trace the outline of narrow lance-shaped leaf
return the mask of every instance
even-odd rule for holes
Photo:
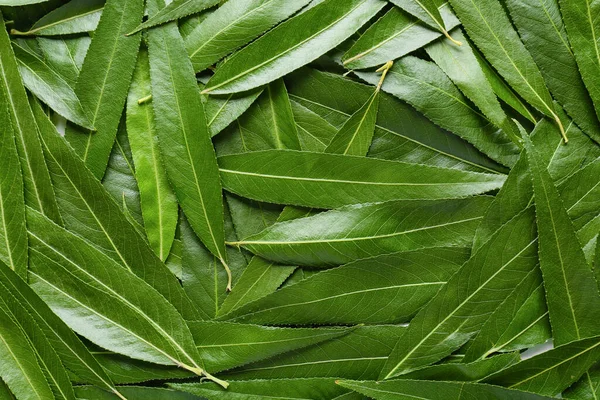
[[[545,115],[553,119],[559,126],[566,142],[568,140],[566,136],[560,119],[554,110],[551,96],[539,71],[531,55],[522,43],[518,34],[513,27],[501,4],[498,0],[450,0],[450,3],[472,39],[489,61],[507,81],[518,94]]]
[[[551,398],[531,393],[515,390],[511,390],[496,386],[473,383],[451,382],[442,382],[415,380],[395,380],[387,382],[362,381],[339,381],[338,384],[342,386],[356,391],[377,400],[405,400],[417,398],[425,400],[461,400],[465,398],[497,400],[548,400]]]
[[[380,256],[353,262],[340,267],[321,272],[292,285],[284,287],[273,293],[228,314],[224,318],[239,321],[270,325],[353,324],[365,323],[369,324],[400,323],[406,322],[437,293],[439,289],[468,258],[468,253],[465,249],[434,248],[424,250]],[[390,299],[384,303],[377,301],[382,298]]]
[[[600,334],[600,326],[596,323],[600,316],[600,295],[592,272],[588,265],[572,223],[548,172],[544,167],[528,135],[523,135],[527,152],[527,158],[533,181],[539,239],[540,266],[544,280],[549,313],[553,331],[553,337],[557,345]]]
[[[248,90],[273,81],[314,60],[344,41],[378,12],[386,3],[379,0],[326,0],[280,25],[234,55],[227,62],[220,66],[202,93],[223,94]]]
[[[70,86],[74,88],[91,41],[90,36],[78,36],[74,37],[60,37],[56,38],[38,37],[37,40],[40,50],[49,66],[54,70],[59,73],[62,77]]]
[[[534,271],[537,263],[536,250],[537,250],[533,208],[531,207],[516,216],[500,228],[440,290],[437,294],[412,320],[408,328],[397,344],[381,373],[380,378],[387,379],[407,373],[440,360],[461,346],[478,331],[498,305],[512,292],[517,284]]]
[[[548,87],[552,93],[578,125],[583,130],[595,140],[600,142],[600,125],[597,120],[593,104],[582,80],[559,8],[558,0],[510,0],[505,3],[525,45],[529,50],[533,58],[539,67]],[[583,18],[569,28],[579,30],[588,25]],[[569,11],[575,9],[574,2],[566,2],[564,17],[570,17]],[[580,38],[574,31],[574,37]],[[579,43],[576,39],[573,43]]]
[[[150,73],[147,50],[140,50],[137,64],[127,102],[127,131],[135,166],[135,175],[139,186],[144,228],[151,246],[156,254],[162,261],[166,260],[172,245],[178,218],[178,209],[177,200],[169,184],[160,152],[154,120],[155,116],[151,104],[145,102],[140,105],[138,101],[151,92]]]
[[[196,320],[200,317],[196,309],[183,291],[178,281],[165,266],[154,254],[150,248],[123,214],[119,206],[68,145],[58,134],[39,106],[34,109],[36,118],[40,127],[40,131],[54,186],[59,194],[59,203],[65,217],[65,226],[71,232],[85,238],[102,252],[144,279],[178,309],[186,320]]]
[[[174,0],[154,14],[148,20],[141,24],[129,33],[128,35],[132,35],[142,30],[173,21],[201,11],[205,9],[213,6],[219,3],[219,0]]]
[[[4,88],[0,86],[0,168],[1,172],[0,177],[0,261],[4,262],[26,280],[27,268],[27,232],[25,222],[25,202],[23,192],[23,183],[20,165],[15,143],[15,136],[8,112],[8,101]]]
[[[42,59],[35,54],[20,46],[16,43],[12,43],[19,65],[19,69],[25,85],[32,93],[59,114],[68,120],[78,125],[88,129],[94,129],[76,94],[68,82],[59,74],[55,71]]]
[[[488,377],[485,381],[490,383],[549,396],[556,396],[581,377],[600,357],[600,339],[598,336],[574,341],[560,346],[532,357]]]
[[[456,45],[461,46],[462,42],[454,39],[451,37],[446,29],[444,22],[438,8],[435,0],[391,0],[392,3],[403,9],[421,20],[431,27],[440,31],[450,40]]]
[[[100,19],[104,5],[105,0],[72,0],[50,12],[40,19],[26,32],[21,32],[15,29],[11,30],[11,34],[16,35],[33,35],[48,36],[73,34],[94,31]]]
[[[310,217],[278,223],[260,233],[233,244],[240,245],[254,253],[276,262],[319,267],[344,264],[355,260],[385,254],[426,248],[452,246],[468,246],[473,238],[474,230],[492,199],[483,195],[459,200],[411,201],[400,201],[349,206]]]
[[[211,136],[215,136],[240,117],[257,99],[262,94],[262,88],[238,95],[232,94],[225,96],[207,96],[206,101],[204,104],[206,113],[207,123]]]
[[[269,150],[256,152],[219,157],[220,170],[224,188],[241,196],[261,201],[284,204],[320,208],[333,208],[351,204],[406,199],[433,199],[459,197],[481,193],[498,188],[504,180],[504,176],[463,171],[375,159],[341,155],[303,152],[287,150]]]
[[[406,56],[393,65],[381,89],[412,105],[435,123],[465,139],[491,158],[505,165],[510,166],[515,163],[518,153],[518,148],[505,133],[501,131],[492,124],[476,109],[471,104],[439,67],[433,63],[411,56]],[[379,79],[372,73],[356,73],[361,78],[373,84]],[[437,104],[444,104],[446,107],[438,107]]]
[[[568,39],[572,49],[584,83],[596,109],[596,115],[599,115],[598,109],[600,108],[600,85],[595,78],[600,71],[600,44],[597,39],[600,35],[600,22],[597,17],[600,7],[600,2],[593,0],[559,0],[560,8],[568,35]],[[568,87],[564,83],[561,87]]]
[[[193,69],[176,25],[171,23],[151,30],[148,35],[149,40],[150,71],[156,129],[158,133],[159,145],[168,175],[181,206],[191,226],[210,252],[218,258],[229,273],[225,248],[223,213],[223,202],[218,167]],[[227,287],[231,290],[231,276]],[[154,13],[159,2],[155,0]]]
[[[355,69],[361,69],[380,65],[388,60],[394,60],[422,47],[439,38],[442,34],[438,29],[432,29],[397,7],[393,7],[382,17],[374,23],[361,35],[350,49],[341,57],[345,67]],[[454,15],[448,2],[435,0],[436,5],[448,31],[461,23]]]
[[[68,325],[82,336],[105,348],[134,358],[165,365],[175,365],[200,375],[211,376],[203,370],[201,361],[196,351],[191,333],[180,314],[157,292],[135,275],[106,256],[82,239],[57,226],[33,210],[28,216],[30,235],[32,241],[31,284],[33,288]]]
[[[66,367],[86,382],[110,391],[118,395],[118,391],[106,373],[96,361],[73,331],[55,314],[51,310],[43,300],[36,295],[29,285],[12,272],[4,265],[0,265],[0,285],[4,292],[4,300],[13,309],[22,308],[34,319]]]
[[[594,396],[599,397],[600,395],[600,363],[596,363],[593,367],[589,369],[579,381],[571,386],[562,394],[563,398],[574,399],[594,399]]]
[[[17,149],[20,159],[24,188],[24,195],[26,204],[42,212],[50,218],[57,222],[61,220],[41,145],[36,133],[37,128],[18,69],[17,63],[2,17],[0,17],[0,84],[6,96],[9,114]]]
[[[297,127],[301,149],[305,151],[318,152],[323,152],[332,139],[339,131],[333,125],[316,113],[297,102],[292,100],[291,105]]]
[[[209,16],[185,37],[185,44],[193,64],[195,71],[200,71],[215,63],[238,48],[248,43],[273,26],[292,15],[310,2],[310,0],[232,0],[225,3]]]
[[[127,37],[123,36],[141,21],[143,13],[143,0],[108,0],[104,8],[98,27],[95,32],[75,89],[84,109],[96,131],[92,132],[83,132],[68,128],[66,136],[71,145],[98,179],[101,179],[104,174],[109,156],[113,145],[135,65],[136,57],[142,35]]]

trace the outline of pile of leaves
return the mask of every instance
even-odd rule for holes
[[[179,399],[432,400],[495,399],[600,398],[600,145],[600,0],[575,0],[0,0],[0,399]]]

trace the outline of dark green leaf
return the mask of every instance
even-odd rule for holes
[[[205,9],[213,6],[219,3],[219,0],[174,0],[162,8],[148,19],[148,20],[136,27],[129,35],[135,34],[141,30],[164,24],[199,12]]]

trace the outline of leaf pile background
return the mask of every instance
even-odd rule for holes
[[[600,0],[0,0],[0,399],[77,400],[142,399],[327,400],[598,399],[600,395],[600,57]]]

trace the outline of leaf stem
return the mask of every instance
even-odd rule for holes
[[[137,102],[139,106],[140,105],[145,103],[151,100],[152,99],[152,95],[149,95],[139,99],[138,100]]]
[[[564,127],[560,119],[556,113],[551,111],[552,115],[553,115],[554,119],[558,126],[562,137],[563,137],[564,143],[567,144],[568,142],[568,138],[564,129]]]
[[[381,78],[380,79],[377,85],[377,89],[375,90],[379,91],[381,88],[384,82],[386,76],[388,72],[392,67],[394,63],[393,62],[392,60],[391,60],[387,62],[382,66],[375,71],[378,72],[382,72]]]
[[[113,388],[112,391],[118,398],[119,396],[119,399],[124,400],[128,400],[125,396],[120,393],[116,388]]]
[[[225,260],[221,258],[220,260],[227,274],[228,279],[228,283],[226,288],[227,292],[231,292],[232,288],[232,274],[230,269]]]
[[[34,34],[35,33],[34,31],[30,31],[24,32],[13,28],[13,29],[10,30],[10,34],[14,36],[30,36]]]
[[[217,378],[212,375],[201,368],[197,367],[191,367],[184,364],[180,366],[199,376],[203,376],[209,380],[210,380],[218,384],[224,388],[227,389],[229,385],[229,383],[223,380]]]
[[[443,28],[442,32],[446,38],[447,38],[452,42],[458,46],[462,46],[463,43],[452,38],[448,32],[444,29]]]

